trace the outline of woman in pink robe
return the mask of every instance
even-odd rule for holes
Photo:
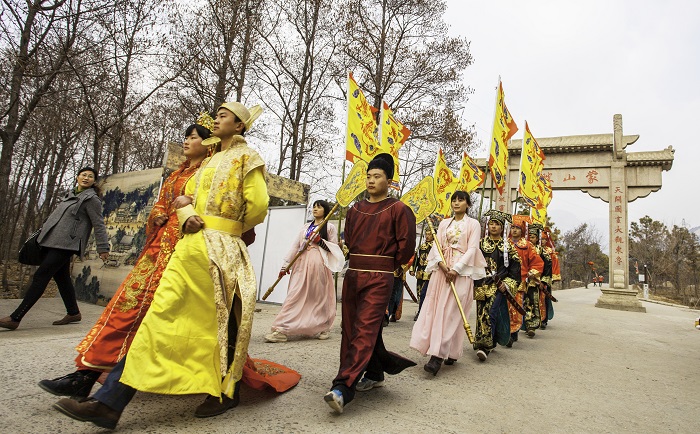
[[[434,244],[429,254],[426,272],[433,272],[427,291],[426,298],[412,332],[410,346],[424,355],[431,355],[430,361],[423,367],[426,371],[436,375],[443,361],[448,365],[452,365],[463,353],[463,346],[465,335],[462,318],[450,285],[453,281],[467,318],[473,302],[473,282],[486,276],[485,270],[486,262],[479,247],[480,233],[480,226],[477,220],[467,216],[466,212],[471,203],[469,195],[462,191],[457,191],[451,196],[454,217],[443,220],[438,227],[437,237],[445,259],[444,264]]]
[[[281,310],[272,324],[272,332],[264,337],[267,342],[286,342],[288,336],[297,335],[328,339],[330,330],[336,315],[336,299],[332,272],[339,272],[344,264],[344,257],[340,248],[337,244],[337,228],[329,222],[323,227],[317,236],[312,234],[330,211],[330,205],[325,201],[319,200],[314,203],[313,208],[314,221],[306,224],[302,227],[295,242],[286,256],[280,275],[291,273],[288,288],[288,293]],[[289,264],[294,256],[303,248],[309,236],[314,238],[305,251],[289,269]]]

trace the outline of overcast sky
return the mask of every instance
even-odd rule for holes
[[[485,157],[490,139],[496,86],[499,74],[503,81],[507,104],[520,129],[514,138],[521,138],[526,119],[535,137],[612,133],[614,113],[622,114],[624,135],[640,135],[636,143],[627,147],[627,152],[660,150],[671,145],[676,151],[672,170],[663,174],[663,187],[659,191],[629,204],[629,222],[648,215],[669,225],[685,223],[690,227],[700,226],[700,200],[697,189],[700,179],[700,148],[694,131],[700,124],[700,92],[697,87],[700,76],[700,2],[675,0],[655,1],[644,0],[535,1],[509,0],[493,1],[448,0],[447,22],[451,25],[451,32],[470,41],[474,63],[465,71],[464,82],[475,90],[462,115],[465,120],[476,125],[479,139],[486,145],[472,157]],[[566,231],[585,221],[593,223],[607,243],[607,204],[582,192],[555,191],[549,212],[558,227]]]

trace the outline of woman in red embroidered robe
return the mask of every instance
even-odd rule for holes
[[[75,360],[77,371],[62,377],[51,380],[42,380],[39,384],[43,389],[56,395],[87,397],[92,387],[102,373],[107,372],[125,356],[144,316],[148,310],[165,268],[181,235],[177,215],[172,204],[175,198],[183,194],[186,183],[195,173],[207,155],[207,148],[200,143],[212,133],[202,125],[192,124],[187,128],[183,145],[184,156],[188,159],[163,182],[158,199],[149,216],[146,227],[146,244],[132,270],[117,290],[95,325],[76,348],[78,355]]]

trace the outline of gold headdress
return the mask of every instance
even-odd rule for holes
[[[204,112],[200,112],[199,116],[197,119],[196,123],[201,126],[208,129],[211,133],[213,131],[214,125],[214,120],[209,114],[209,113]]]

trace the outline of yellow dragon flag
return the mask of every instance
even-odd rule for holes
[[[405,203],[413,212],[416,217],[416,223],[420,223],[434,211],[437,205],[434,189],[434,180],[432,176],[427,176],[400,198],[401,202]]]
[[[534,223],[538,223],[545,227],[547,226],[547,211],[546,207],[541,208],[537,207],[530,207],[530,216],[533,222]]]
[[[447,166],[442,149],[439,149],[436,161],[433,178],[434,178],[434,188],[437,205],[435,213],[445,217],[451,215],[451,196],[457,188],[458,184],[458,180],[454,175],[451,169]]]
[[[459,182],[457,190],[466,191],[464,192],[470,193],[475,190],[485,181],[486,175],[475,163],[466,152],[464,152],[459,176]]]
[[[520,177],[518,185],[518,191],[520,195],[526,202],[530,206],[547,206],[541,198],[542,192],[539,178],[544,166],[545,155],[530,131],[526,121],[522,147],[520,170]]]
[[[491,149],[489,159],[489,167],[497,189],[502,195],[506,182],[506,177],[508,170],[508,151],[507,147],[508,141],[519,129],[510,114],[506,106],[502,84],[499,80],[496,102],[496,106],[491,143]]]
[[[379,152],[379,144],[376,137],[377,131],[377,125],[375,115],[377,109],[371,106],[367,101],[364,94],[354,79],[351,72],[348,76],[347,109],[346,153],[346,160],[353,163],[359,160],[363,160],[369,162]]]
[[[540,202],[538,203],[538,207],[546,209],[552,201],[553,193],[551,182],[540,173],[538,177],[539,180],[538,187],[541,193],[540,196]]]
[[[360,194],[366,189],[366,182],[368,163],[362,160],[358,160],[354,165],[340,188],[336,194],[336,200],[341,206],[346,207]]]
[[[381,151],[391,154],[394,160],[394,176],[390,182],[390,187],[399,190],[399,156],[398,151],[408,138],[411,131],[395,118],[393,112],[386,102],[383,101],[380,115],[379,134],[380,139],[379,144]]]

